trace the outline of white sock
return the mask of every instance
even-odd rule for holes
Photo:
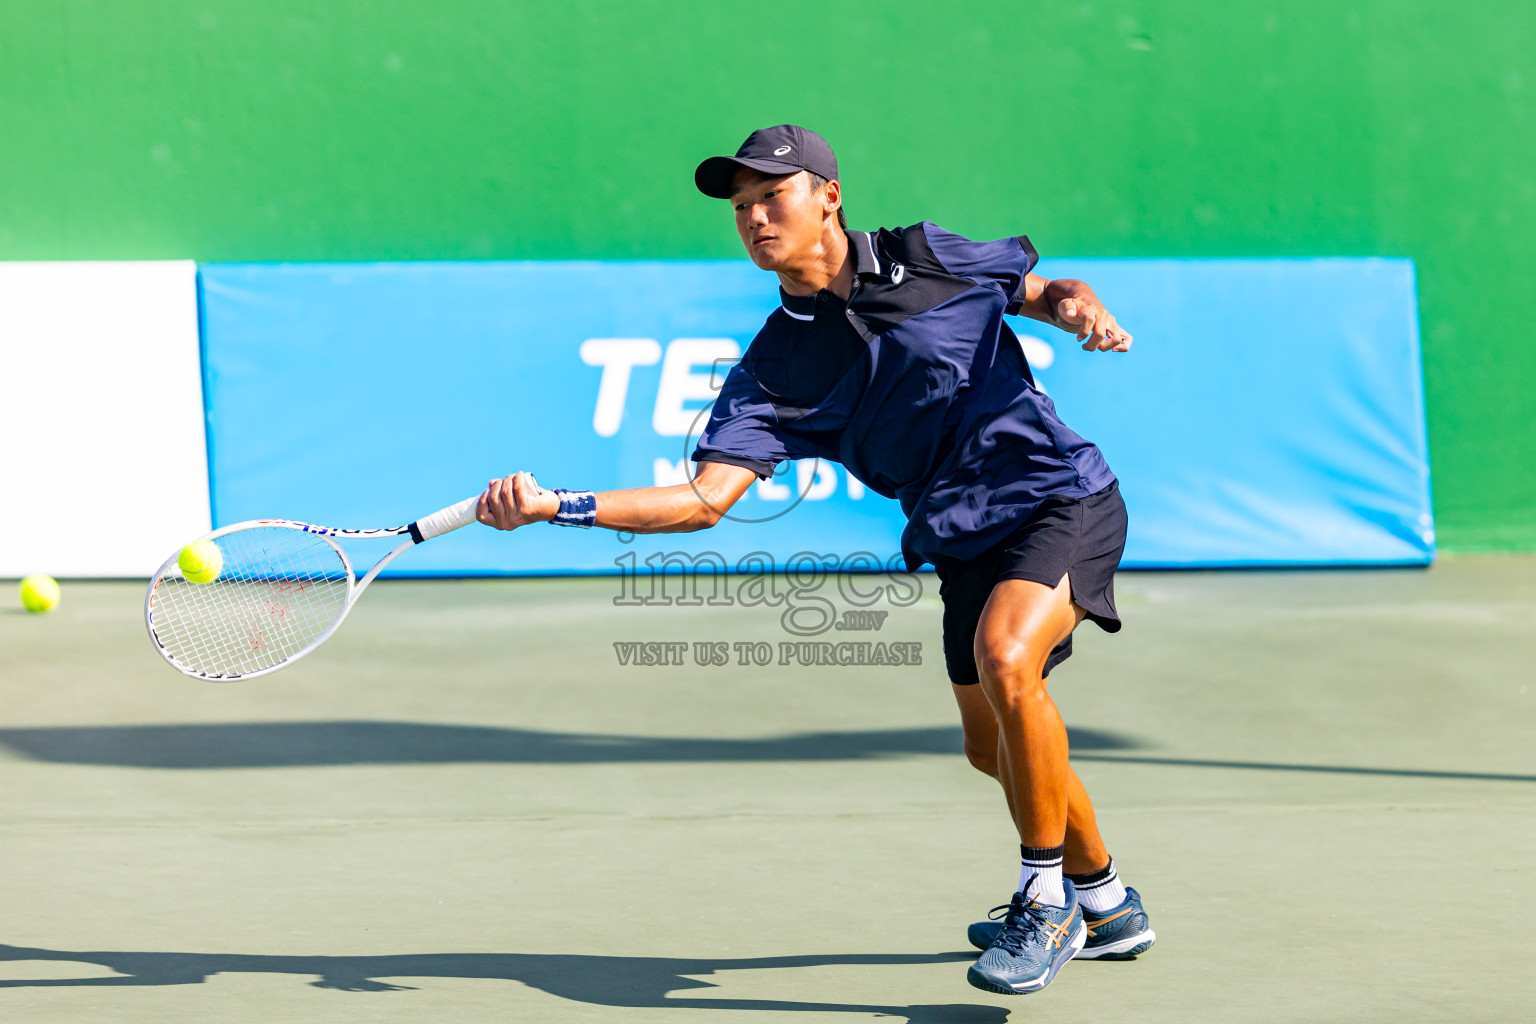
[[[1028,895],[1037,902],[1048,906],[1063,907],[1067,904],[1062,879],[1063,847],[1039,848],[1021,846],[1021,869],[1018,892],[1025,892],[1028,886]]]
[[[1127,896],[1125,887],[1118,876],[1112,858],[1106,867],[1090,874],[1069,876],[1076,888],[1078,898],[1084,909],[1099,913],[1107,912],[1124,902]]]

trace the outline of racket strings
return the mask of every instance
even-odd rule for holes
[[[316,535],[279,527],[251,527],[213,540],[224,560],[217,579],[201,585],[187,580],[174,565],[155,585],[150,614],[151,628],[166,654],[177,663],[202,675],[221,677],[250,674],[283,663],[316,643],[345,611],[352,581],[344,560],[330,544]]]

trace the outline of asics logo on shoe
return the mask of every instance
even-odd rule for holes
[[[1098,918],[1088,925],[1088,931],[1089,935],[1095,934],[1095,925],[1101,926],[1107,924],[1133,912],[1137,908],[1133,907],[1128,907],[1108,917]]]

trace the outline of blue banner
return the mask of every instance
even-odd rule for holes
[[[206,265],[201,270],[213,506],[216,525],[276,516],[344,527],[394,526],[481,490],[489,478],[526,468],[546,487],[622,488],[685,482],[694,470],[687,458],[721,379],[777,303],[775,280],[744,261]],[[1337,564],[1423,564],[1434,555],[1412,265],[1399,259],[1198,261],[1062,260],[1041,267],[1046,275],[1087,279],[1137,339],[1131,354],[1084,354],[1069,337],[1030,320],[1014,321],[1037,376],[1070,427],[1099,444],[1120,479],[1131,522],[1125,565],[1142,567]],[[474,525],[404,556],[390,575],[456,575],[622,571],[669,552],[714,553],[728,567],[755,551],[782,565],[799,553],[894,557],[904,523],[896,504],[865,490],[839,466],[801,462],[754,487],[723,523],[704,534],[640,537],[535,526],[506,535]]]

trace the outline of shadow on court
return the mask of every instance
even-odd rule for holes
[[[1153,756],[1080,754],[1074,749],[1073,760],[1106,763],[1122,763],[1158,766],[1211,768],[1245,771],[1266,771],[1426,779],[1536,783],[1536,775],[1450,770],[1414,769],[1274,762],[1262,762]]]
[[[967,961],[974,957],[967,953],[810,955],[729,959],[700,959],[532,954],[461,953],[365,956],[295,956],[113,951],[69,951],[0,945],[0,961],[97,965],[117,973],[108,977],[0,980],[0,988],[161,986],[199,984],[219,973],[263,973],[313,977],[315,987],[351,992],[385,992],[412,988],[379,979],[485,979],[515,981],[567,1000],[602,1006],[712,1010],[882,1014],[914,1024],[1003,1024],[1010,1011],[1001,1007],[961,1004],[903,1006],[749,999],[668,998],[675,992],[714,988],[714,984],[694,977],[728,971],[840,966],[908,966]]]
[[[58,763],[170,769],[201,769],[308,766],[484,763],[543,764],[844,761],[923,755],[960,755],[961,730],[954,727],[793,734],[779,737],[728,739],[563,733],[510,728],[376,721],[333,721],[27,728],[0,729],[0,745],[32,760]],[[1073,750],[1134,750],[1144,745],[1108,731],[1069,730]]]
[[[400,722],[324,721],[28,728],[0,729],[0,746],[35,762],[164,769],[201,769],[362,765],[688,763],[848,761],[962,753],[959,727],[806,733],[774,737],[730,739],[566,733],[510,728]],[[1110,731],[1068,727],[1069,742],[1074,760],[1154,766],[1473,781],[1536,783],[1536,775],[1469,771],[1209,759],[1140,754],[1150,744]]]

